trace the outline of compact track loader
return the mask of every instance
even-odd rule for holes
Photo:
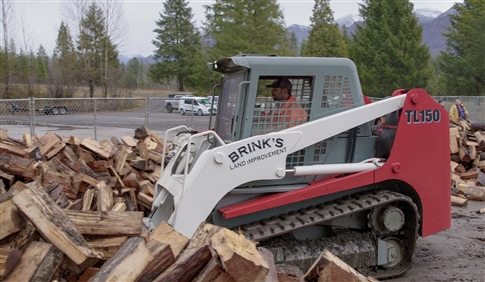
[[[449,153],[449,124],[447,112],[422,89],[397,90],[389,97],[373,103],[362,93],[356,68],[353,62],[344,58],[314,58],[241,55],[222,59],[207,65],[213,70],[222,73],[221,84],[213,89],[219,97],[215,128],[199,133],[183,125],[169,130],[165,134],[178,133],[170,148],[170,153],[162,160],[167,163],[156,185],[154,201],[151,213],[143,222],[152,229],[164,220],[187,237],[191,237],[201,222],[206,221],[241,232],[248,238],[259,242],[274,253],[276,263],[293,263],[306,269],[325,247],[360,271],[378,278],[397,276],[411,268],[417,237],[430,235],[450,227],[451,219]],[[271,118],[272,114],[285,107],[282,103],[273,102],[265,85],[282,76],[292,82],[292,94],[306,114],[305,119]]]

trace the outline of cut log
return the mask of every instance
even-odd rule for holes
[[[4,153],[5,152],[18,156],[22,158],[30,158],[29,153],[21,149],[11,145],[3,143],[0,143],[0,154]]]
[[[139,235],[142,230],[142,224],[143,212],[132,212],[126,211],[121,213],[117,212],[107,211],[99,212],[101,211],[75,211],[65,210],[64,212],[77,228],[81,234],[88,235],[124,236],[125,235]]]
[[[121,171],[123,168],[126,162],[126,160],[130,150],[125,146],[121,145],[120,147],[119,145],[119,150],[116,156],[114,164],[114,167],[117,173],[121,173]]]
[[[214,235],[215,234],[222,229],[222,227],[205,222],[204,222],[202,223],[201,223],[192,237],[189,242],[187,248],[194,248],[199,247],[205,245],[210,245],[211,239]]]
[[[25,221],[22,216],[21,216],[17,207],[12,200],[9,200],[4,202],[0,203],[0,240],[12,234],[21,230],[25,225]]]
[[[56,134],[52,132],[47,132],[46,134],[34,143],[34,145],[38,147],[40,151],[40,154],[43,156],[54,147],[59,144],[61,143],[62,139]]]
[[[123,136],[119,138],[121,139],[121,140],[124,145],[129,148],[135,148],[137,147],[137,143],[134,141],[132,137],[128,136]]]
[[[137,196],[138,203],[149,210],[151,209],[153,201],[153,198],[149,196],[142,192],[139,192]]]
[[[121,188],[125,188],[125,186],[123,182],[118,174],[115,169],[111,166],[110,165],[107,169],[107,170],[109,174],[117,179],[117,183],[119,184]]]
[[[48,187],[49,185],[60,184],[63,186],[62,190],[69,198],[74,199],[76,198],[78,193],[81,182],[81,180],[75,178],[71,175],[59,172],[50,169],[43,172],[42,183],[42,187]]]
[[[478,211],[476,212],[480,214],[485,213],[485,207],[483,208],[478,210]]]
[[[14,267],[17,262],[20,258],[22,254],[21,252],[15,249],[5,249],[1,248],[0,251],[0,279],[1,279],[7,275]]]
[[[170,245],[171,249],[173,253],[174,257],[179,257],[178,256],[184,248],[186,248],[189,243],[189,239],[180,233],[175,230],[169,225],[165,222],[163,222],[155,228],[149,235],[151,241],[155,240],[162,243]]]
[[[97,205],[97,210],[100,211],[107,211],[111,210],[113,203],[113,192],[111,188],[112,187],[107,186],[105,182],[101,181],[95,186],[98,188]]]
[[[245,237],[225,228],[223,228],[211,237],[211,246],[216,251],[225,270],[235,281],[263,281],[267,274],[268,274],[269,268],[266,262],[256,248],[255,243],[245,238]]]
[[[3,184],[7,186],[8,187],[10,187],[14,184],[15,180],[15,176],[7,173],[2,170],[0,170],[0,181],[3,183],[0,183],[0,185]]]
[[[130,173],[123,178],[123,182],[125,186],[133,188],[140,188],[139,185],[139,180],[137,177],[137,173],[134,171]]]
[[[45,154],[45,158],[48,160],[57,155],[66,147],[66,145],[65,143],[62,143],[58,144],[48,152]]]
[[[16,195],[22,191],[26,189],[29,189],[29,187],[23,183],[19,181],[17,181],[8,191],[7,193],[1,195],[0,198],[0,203],[2,203],[11,199]]]
[[[305,275],[305,281],[316,281],[320,282],[329,281],[350,281],[348,282],[369,281],[365,276],[361,274],[334,255],[328,250],[324,250],[310,268]]]
[[[63,253],[57,248],[51,244],[34,241],[29,246],[26,251],[22,255],[18,263],[14,269],[10,272],[3,281],[50,281],[54,274],[57,270],[61,263],[63,258]]]
[[[450,152],[451,154],[458,153],[459,149],[458,145],[457,136],[459,135],[459,131],[458,128],[450,128]]]
[[[153,197],[155,192],[154,191],[154,185],[148,180],[143,180],[139,182],[139,184],[141,192],[151,197]]]
[[[267,264],[269,268],[269,272],[268,273],[264,279],[264,282],[267,282],[278,281],[277,273],[274,261],[274,256],[268,249],[261,247],[257,248],[262,257]]]
[[[123,203],[115,203],[112,209],[111,210],[111,211],[118,212],[124,212],[126,209],[126,205],[123,201]]]
[[[216,257],[213,257],[207,264],[194,280],[194,282],[235,282],[235,281],[230,275],[226,273],[218,261]],[[277,280],[272,280],[275,281],[279,281]]]
[[[458,207],[466,206],[468,202],[468,200],[460,197],[454,196],[452,194],[451,199],[451,205],[454,206],[460,206]]]
[[[461,161],[467,163],[471,161],[471,159],[470,155],[468,151],[464,146],[460,145],[459,147],[459,151],[458,153]]]
[[[174,281],[183,282],[191,282],[205,266],[209,262],[212,257],[211,251],[209,246],[205,245],[198,248],[190,249],[186,249],[182,254],[177,261],[161,274],[152,281],[157,282],[170,282]]]
[[[0,154],[0,169],[7,173],[18,176],[24,177],[30,180],[39,174],[39,172],[36,168],[36,161],[32,159],[25,159],[9,153]]]
[[[111,149],[108,147],[103,146],[99,143],[96,141],[89,138],[84,138],[81,142],[81,146],[89,150],[95,154],[96,155],[104,159],[109,159],[111,155]]]
[[[81,264],[92,258],[99,259],[103,255],[91,249],[81,234],[76,228],[74,224],[54,202],[42,188],[36,189],[24,190],[12,199],[22,213],[33,223],[37,230],[45,240],[52,243],[77,264]]]
[[[0,138],[4,139],[8,138],[8,131],[4,129],[0,129]]]
[[[18,232],[0,241],[0,248],[5,249],[16,249],[22,252],[26,249],[31,242],[39,239],[39,236],[35,228],[31,222],[27,221],[25,227]]]
[[[464,192],[465,196],[470,200],[479,201],[485,201],[485,187],[476,186],[460,184],[458,186],[459,190],[460,189]]]
[[[145,268],[154,258],[147,246],[143,238],[139,237],[133,237],[128,240],[113,257],[109,259],[89,281],[93,282],[102,281],[111,281],[116,282],[121,280],[128,281],[133,281],[142,273]]]
[[[76,282],[88,282],[91,277],[93,277],[99,270],[99,268],[93,267],[88,267],[79,278],[80,279]]]
[[[153,280],[172,265],[175,261],[175,257],[169,244],[162,243],[156,240],[152,240],[147,243],[148,248],[154,257],[154,259],[150,262],[139,276],[135,281],[144,282],[148,282]]]
[[[478,145],[477,148],[478,151],[484,151],[485,149],[485,135],[478,131],[477,130],[474,134],[477,140]]]
[[[87,242],[90,247],[97,251],[102,253],[103,255],[103,260],[107,260],[114,256],[126,242],[127,242],[128,238],[127,236],[122,236],[118,237],[99,238],[91,239],[87,239]]]

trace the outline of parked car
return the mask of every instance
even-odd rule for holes
[[[211,101],[212,104],[212,99],[214,99],[214,105],[217,105],[218,103],[219,96],[210,96],[206,98],[210,101]]]
[[[67,112],[67,108],[64,106],[45,106],[36,110],[39,111],[37,112],[43,113],[46,115],[65,115]]]
[[[179,100],[183,97],[194,97],[194,95],[192,94],[177,94],[179,95],[174,95],[173,98],[165,101],[165,107],[168,113],[172,113],[174,109],[175,110],[178,110],[179,108]],[[170,97],[171,93],[169,96]]]
[[[191,113],[196,114],[200,116],[205,115],[209,115],[213,114],[213,115],[217,113],[217,107],[215,104],[212,108],[212,103],[207,98],[201,97],[182,97],[179,102],[181,115],[185,115],[187,113]]]

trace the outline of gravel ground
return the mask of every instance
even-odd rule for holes
[[[386,280],[394,282],[423,281],[485,281],[485,213],[481,214],[476,213],[478,210],[485,207],[485,202],[469,201],[467,207],[452,207],[452,226],[446,230],[424,238],[419,237],[417,243],[417,248],[415,253],[413,267],[403,275],[399,277]]]

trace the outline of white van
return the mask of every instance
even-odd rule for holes
[[[209,99],[202,97],[181,97],[179,104],[179,108],[181,115],[189,114],[204,115],[217,114],[217,106],[215,105],[211,108],[212,103]]]

